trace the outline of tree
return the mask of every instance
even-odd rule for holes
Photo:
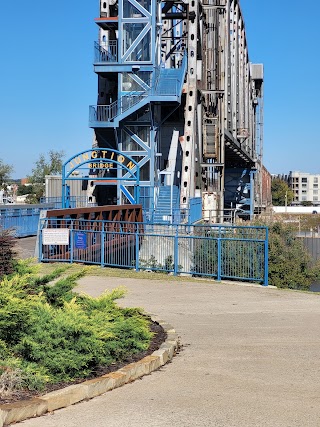
[[[35,166],[32,170],[32,174],[28,178],[28,182],[35,184],[44,184],[46,175],[51,175],[60,174],[62,170],[63,158],[65,155],[64,151],[60,151],[50,150],[48,154],[48,160],[44,154],[40,154],[40,158],[36,161]]]
[[[15,259],[16,253],[14,248],[16,241],[13,236],[10,230],[4,230],[0,227],[0,282],[4,275],[12,273],[14,269]]]
[[[45,188],[44,184],[33,184],[30,191],[26,198],[26,203],[31,204],[35,204],[39,203],[44,194]]]
[[[272,198],[272,202],[274,206],[283,206],[287,204],[288,206],[293,201],[294,195],[293,191],[289,188],[288,184],[283,180],[279,178],[276,178],[272,180],[271,186]]]
[[[302,200],[301,205],[304,206],[308,207],[313,206],[313,203],[310,201],[303,201]]]
[[[26,201],[31,204],[38,203],[44,194],[45,186],[44,188],[45,180],[45,175],[51,175],[60,174],[62,170],[63,158],[65,155],[64,151],[60,151],[50,150],[48,154],[48,160],[44,154],[40,154],[39,160],[37,160],[30,176],[28,176],[28,182],[33,184],[33,192],[28,196]]]
[[[19,185],[17,191],[17,195],[20,196],[28,195],[31,192],[33,192],[33,188],[32,185],[26,186],[28,185]]]
[[[286,288],[300,290],[309,290],[311,284],[319,280],[320,274],[320,263],[314,264],[311,256],[304,247],[301,239],[296,236],[297,232],[291,225],[283,224],[278,222],[272,224],[269,228],[269,284],[282,288]]]
[[[13,166],[8,164],[5,164],[0,158],[0,185],[1,185],[7,181],[10,177],[10,175],[13,171]]]

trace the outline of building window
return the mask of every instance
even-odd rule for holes
[[[307,178],[301,178],[301,182],[303,183],[307,183]]]
[[[318,196],[314,196],[313,199],[313,201],[318,201]]]
[[[302,190],[302,194],[306,194],[308,192],[306,190]]]
[[[318,190],[313,190],[313,194],[317,195],[318,194]]]
[[[318,188],[318,184],[313,184],[313,188]]]
[[[318,183],[318,177],[314,177],[314,181],[313,179],[314,183]]]
[[[307,184],[302,184],[302,188],[306,188],[307,186]]]
[[[302,201],[306,201],[307,199],[307,197],[306,196],[302,196]]]

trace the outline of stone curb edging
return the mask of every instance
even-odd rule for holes
[[[40,416],[58,409],[63,408],[82,401],[87,400],[105,393],[123,385],[131,382],[158,369],[172,359],[180,345],[178,336],[171,325],[162,320],[158,320],[154,315],[150,318],[161,326],[167,334],[167,339],[159,348],[150,355],[134,363],[129,364],[118,370],[94,379],[88,380],[82,383],[66,387],[29,400],[21,401],[0,405],[0,427],[5,426],[31,418]]]

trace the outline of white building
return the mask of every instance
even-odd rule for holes
[[[289,187],[291,188],[294,194],[293,204],[298,204],[304,202],[311,202],[315,206],[320,205],[320,174],[316,174],[304,173],[298,171],[294,171],[289,173],[288,182]]]

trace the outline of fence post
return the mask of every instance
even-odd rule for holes
[[[38,261],[41,262],[43,257],[43,253],[42,236],[42,228],[43,230],[41,219],[39,222],[39,230],[38,251]]]
[[[176,232],[174,238],[174,276],[177,276],[179,269],[179,244],[178,246],[179,241],[178,240],[179,236],[178,229],[178,225],[176,225]]]
[[[217,281],[221,281],[221,248],[221,241],[220,237],[218,237],[217,240],[218,257],[217,264]],[[219,234],[220,236],[220,228],[219,230]]]
[[[73,225],[71,222],[70,235],[70,263],[73,263],[73,243],[74,239],[73,232]]]
[[[104,230],[101,230],[101,255],[100,264],[102,268],[104,266],[105,250],[105,234]]]
[[[268,233],[268,227],[265,228],[266,232],[264,246],[264,281],[263,285],[266,286],[268,286]]]
[[[138,227],[136,227],[135,238],[135,269],[138,273],[139,269],[139,232]]]

